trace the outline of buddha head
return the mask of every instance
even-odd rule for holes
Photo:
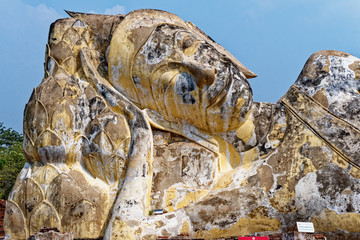
[[[185,122],[194,126],[212,133],[218,133],[238,128],[248,118],[252,103],[252,91],[247,79],[256,76],[225,50],[190,22],[185,22],[175,15],[170,13],[157,10],[138,10],[128,14],[117,27],[113,34],[108,53],[109,73],[109,81],[117,90],[142,109],[150,109],[157,112],[167,121]]]

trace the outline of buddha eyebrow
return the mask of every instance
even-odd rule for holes
[[[175,34],[174,43],[176,43],[178,41],[184,40],[182,39],[184,38],[183,33],[184,33],[189,36],[190,36],[195,40],[196,40],[193,34],[190,32],[183,29],[179,29]]]

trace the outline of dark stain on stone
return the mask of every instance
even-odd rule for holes
[[[320,89],[322,90],[317,91],[313,96],[314,99],[326,108],[329,106],[328,100],[326,96],[325,89]]]
[[[140,86],[141,84],[141,79],[140,78],[136,76],[132,76],[132,79],[135,85],[136,86]]]
[[[319,191],[322,197],[330,197],[331,200],[335,200],[337,194],[341,193],[341,192],[349,186],[353,187],[351,186],[353,185],[348,183],[352,182],[349,175],[345,170],[334,164],[330,164],[323,169],[317,172],[317,181],[319,184]]]
[[[249,214],[247,215],[251,218],[255,218],[259,216],[262,217],[268,217],[268,208],[264,206],[260,206],[256,208]]]
[[[175,93],[180,97],[183,103],[187,104],[191,104],[191,105],[196,103],[196,99],[190,94],[190,92],[195,90],[196,88],[196,84],[195,80],[193,76],[185,72],[184,72],[180,74],[179,75],[176,81],[174,89]]]
[[[175,217],[175,214],[171,214],[169,215],[164,216],[168,219],[171,219]]]
[[[158,157],[162,156],[165,152],[165,149],[160,147],[156,147],[155,150],[155,156]]]

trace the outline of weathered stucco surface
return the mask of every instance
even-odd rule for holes
[[[343,52],[333,51],[319,51],[310,57],[296,82],[277,103],[254,103],[248,79],[257,76],[190,22],[185,22],[173,14],[155,10],[138,10],[128,14],[112,16],[72,13],[70,18],[59,20],[52,24],[46,49],[44,80],[35,88],[24,113],[24,151],[27,161],[8,199],[5,217],[5,228],[8,239],[25,239],[44,227],[57,228],[63,232],[72,232],[76,238],[135,239],[153,239],[157,236],[175,236],[181,234],[207,239],[256,233],[284,232],[293,230],[297,221],[313,221],[316,231],[350,233],[360,230],[360,121],[359,117],[360,59]],[[151,215],[154,209],[164,209],[163,215]]]

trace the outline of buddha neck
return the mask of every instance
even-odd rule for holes
[[[238,129],[219,134],[223,139],[234,147],[242,159],[246,162],[247,155],[251,152],[251,160],[254,160],[266,155],[276,149],[276,148],[282,140],[286,129],[286,113],[284,108],[280,104],[262,103],[255,102],[254,103],[247,121],[238,128]]]

